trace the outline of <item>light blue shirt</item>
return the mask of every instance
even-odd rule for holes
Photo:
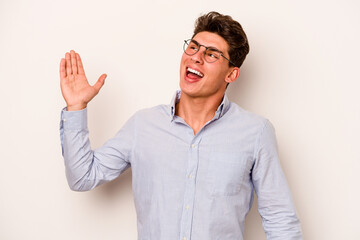
[[[62,111],[60,132],[67,179],[71,189],[77,191],[86,191],[116,178],[130,166],[132,171],[132,186],[137,216],[138,240],[243,240],[245,217],[251,207],[255,190],[258,197],[258,209],[262,219],[264,229],[268,240],[297,240],[302,239],[301,229],[288,186],[279,162],[276,141],[273,128],[269,121],[244,110],[224,97],[213,118],[195,136],[191,127],[181,118],[175,115],[175,105],[179,100],[181,93],[177,92],[170,105],[162,105],[140,111],[130,118],[118,133],[101,147],[95,150],[91,150],[88,134],[86,109],[79,111]]]

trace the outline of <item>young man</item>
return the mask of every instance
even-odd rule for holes
[[[193,38],[184,42],[184,53],[181,60],[180,71],[180,91],[176,93],[170,105],[162,105],[140,111],[130,118],[120,131],[100,148],[94,151],[90,147],[87,126],[87,103],[97,94],[104,83],[106,75],[102,75],[93,87],[88,84],[79,54],[71,50],[60,63],[61,87],[67,106],[62,112],[61,137],[67,177],[71,189],[78,191],[85,191],[114,179],[131,166],[134,199],[138,220],[138,240],[210,240],[243,239],[244,223],[245,217],[252,205],[254,188],[258,196],[258,205],[267,239],[302,239],[300,226],[286,181],[279,162],[273,128],[267,120],[244,110],[227,99],[225,91],[228,84],[235,81],[239,75],[239,69],[249,50],[246,36],[240,24],[230,17],[211,11],[197,20]]]

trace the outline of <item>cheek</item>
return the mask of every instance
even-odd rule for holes
[[[186,60],[188,56],[189,55],[187,55],[184,53],[183,52],[181,59],[181,63],[183,64]]]
[[[184,53],[181,58],[180,65],[180,69],[181,71],[184,65],[185,58],[184,57]]]
[[[185,74],[185,67],[188,56],[184,53],[183,53],[180,64],[180,72],[181,76]]]

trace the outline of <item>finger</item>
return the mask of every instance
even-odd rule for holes
[[[99,92],[102,87],[104,84],[105,80],[107,76],[106,74],[102,74],[99,78],[98,81],[93,85],[95,86],[93,86],[97,93],[98,92]]]
[[[72,50],[70,52],[71,57],[72,71],[73,74],[77,74],[78,72],[77,67],[77,63],[76,59],[75,52],[76,51]]]
[[[81,74],[85,74],[83,66],[82,61],[79,54],[77,52],[76,54],[77,63],[78,69],[78,73]]]
[[[71,63],[70,56],[71,55],[67,52],[65,56],[66,62],[65,67],[67,75],[68,76],[72,74]]]
[[[66,59],[62,58],[60,64],[60,78],[61,80],[65,78],[66,78],[65,64],[65,60]]]

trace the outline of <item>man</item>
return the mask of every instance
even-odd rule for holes
[[[88,84],[79,54],[71,50],[60,63],[61,87],[67,106],[62,112],[61,135],[67,178],[71,189],[78,191],[85,191],[114,179],[131,166],[134,199],[138,220],[138,240],[210,240],[243,239],[244,221],[252,203],[254,188],[258,196],[258,205],[267,239],[302,239],[300,226],[286,181],[278,159],[275,136],[271,124],[265,119],[248,112],[228,100],[225,94],[226,86],[237,79],[240,73],[239,69],[249,50],[246,36],[240,24],[230,17],[211,11],[197,20],[193,38],[184,42],[184,53],[181,60],[180,71],[180,91],[176,93],[170,105],[162,105],[139,111],[131,118],[115,136],[95,151],[91,150],[88,137],[86,105],[97,94],[104,83],[106,75],[102,75],[93,87]]]

